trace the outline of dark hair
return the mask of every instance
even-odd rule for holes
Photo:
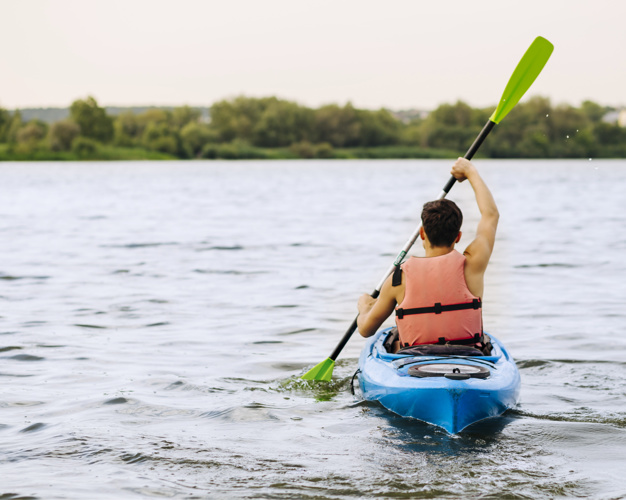
[[[424,203],[421,217],[423,226],[426,234],[430,242],[433,247],[448,247],[452,245],[457,237],[462,224],[463,216],[457,205],[452,201],[444,199]]]

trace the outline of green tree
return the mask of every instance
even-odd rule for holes
[[[401,128],[400,135],[400,143],[407,145],[421,145],[423,136],[422,128],[423,128],[422,119],[408,124]]]
[[[593,129],[592,134],[598,147],[598,154],[603,157],[626,157],[626,128],[620,126],[616,124],[600,122]]]
[[[493,132],[494,136],[492,140],[488,140],[481,148],[481,153],[495,158],[520,157],[534,157],[543,156],[542,151],[546,151],[543,135],[547,141],[547,152],[552,151],[552,143],[553,137],[551,123],[552,106],[549,99],[541,97],[534,97],[525,102],[519,103],[498,126]],[[526,131],[533,137],[524,142]]]
[[[170,124],[172,120],[172,113],[167,110],[159,109],[153,108],[155,109],[149,109],[142,113],[136,116],[141,127],[145,128],[149,123],[164,124]]]
[[[100,147],[100,143],[93,139],[81,136],[79,136],[73,141],[72,146],[72,151],[79,156],[84,158],[88,158],[98,152]]]
[[[9,144],[13,144],[17,142],[17,137],[18,131],[22,128],[23,124],[21,114],[17,109],[12,115],[10,121],[6,126],[5,139]]]
[[[0,107],[0,143],[3,143],[7,141],[7,134],[11,121],[11,114],[6,110]]]
[[[531,158],[535,158],[550,157],[550,142],[548,135],[547,127],[542,124],[537,124],[526,129],[520,142],[515,147],[509,143],[509,148],[516,151],[516,156]]]
[[[16,132],[16,141],[18,145],[18,150],[22,152],[30,152],[39,148],[41,141],[45,138],[47,131],[47,125],[44,123],[37,120],[32,120]]]
[[[127,147],[136,146],[140,139],[145,127],[134,113],[128,111],[119,114],[115,119],[113,124],[114,134],[113,143],[118,146]]]
[[[81,130],[81,135],[104,143],[110,142],[113,137],[113,119],[107,115],[105,109],[98,106],[97,102],[93,97],[89,96],[84,100],[75,100],[70,107],[70,115],[73,121],[78,124]]]
[[[230,142],[237,138],[251,143],[254,141],[255,129],[263,114],[270,105],[278,101],[276,97],[264,98],[251,98],[240,96],[230,101],[224,100],[217,102],[211,106],[211,127],[217,132],[221,142]]]
[[[560,105],[551,111],[549,123],[553,140],[558,140],[573,136],[578,131],[591,125],[589,120],[585,114],[580,110],[568,105]]]
[[[200,156],[205,145],[218,142],[218,137],[217,133],[206,125],[194,122],[190,122],[184,126],[180,132],[180,137],[183,150],[188,158],[194,158]]]
[[[167,123],[149,122],[145,129],[142,138],[142,143],[145,148],[150,150],[163,152],[173,155],[179,155],[179,140],[177,132],[169,127]]]
[[[548,123],[551,143],[552,156],[556,157],[577,158],[589,156],[589,152],[584,148],[584,142],[574,140],[579,133],[591,129],[591,124],[588,118],[581,110],[568,105],[559,105],[550,112]]]
[[[298,142],[308,140],[311,138],[314,121],[314,114],[312,110],[308,108],[302,107],[293,102],[277,100],[268,105],[259,117],[253,130],[253,144],[262,147],[285,147]]]
[[[354,147],[360,144],[361,125],[356,110],[351,103],[348,103],[342,107],[333,104],[324,106],[316,110],[315,115],[315,142],[321,143],[325,142],[335,147]]]
[[[117,116],[114,122],[114,144],[127,147],[138,146],[143,146],[145,130],[148,126],[152,124],[152,130],[149,135],[153,138],[164,134],[164,130],[168,130],[167,135],[169,135],[169,130],[176,128],[172,126],[172,112],[165,110],[154,108],[139,114],[135,114],[131,112],[124,112]],[[154,128],[162,131],[155,135]]]
[[[359,145],[365,147],[373,147],[397,144],[400,140],[400,136],[402,127],[402,123],[397,119],[387,110],[383,109],[376,111],[362,110],[358,110],[357,117],[360,124],[359,129]]]
[[[459,126],[466,127],[476,124],[472,123],[473,111],[471,107],[462,101],[457,101],[457,104],[442,104],[431,113],[428,118],[438,124],[448,126]]]
[[[191,123],[197,123],[200,118],[200,111],[192,108],[188,106],[182,106],[174,109],[171,114],[171,121],[173,126],[179,130]]]
[[[462,152],[468,148],[480,131],[489,116],[485,110],[475,110],[461,100],[454,104],[442,104],[431,113],[421,124],[421,145],[425,147],[448,149]]]
[[[51,151],[70,151],[72,147],[72,144],[75,139],[80,133],[80,128],[77,124],[70,120],[62,120],[54,123],[50,128],[48,134],[48,139]]]
[[[600,122],[607,112],[611,111],[611,108],[603,106],[591,101],[587,100],[582,103],[581,108],[582,113],[588,118],[590,122],[595,123]]]

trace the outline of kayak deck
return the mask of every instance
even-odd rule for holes
[[[378,401],[388,409],[402,416],[415,418],[440,427],[453,434],[459,432],[469,425],[483,419],[500,415],[518,402],[520,387],[520,377],[516,365],[502,344],[494,337],[490,336],[493,348],[490,356],[445,356],[393,354],[387,352],[383,344],[390,332],[390,328],[379,332],[370,339],[362,351],[359,363],[359,384],[365,400]],[[425,373],[441,371],[440,376],[414,376],[409,373],[419,373],[421,367]],[[482,377],[488,369],[487,378],[477,378],[461,374],[461,372],[480,372]]]

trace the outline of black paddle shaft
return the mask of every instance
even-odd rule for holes
[[[465,154],[464,159],[471,160],[480,147],[487,136],[495,126],[497,124],[489,119],[473,143]],[[447,194],[455,183],[456,179],[452,176],[451,177],[446,185],[442,190]]]
[[[493,121],[489,120],[485,125],[477,137],[464,156],[464,159],[471,160],[480,147],[487,136],[496,125]],[[329,358],[335,361],[357,328],[357,315],[348,329],[332,353]],[[450,190],[457,180],[452,175],[443,189],[443,197],[448,194]],[[380,295],[380,289],[375,289],[370,295],[375,299]]]

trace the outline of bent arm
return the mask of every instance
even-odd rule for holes
[[[495,239],[497,227],[499,219],[499,212],[492,194],[474,167],[467,177],[475,193],[477,203],[481,216],[477,229],[476,236],[464,252],[469,264],[474,271],[484,273],[495,245]]]
[[[359,314],[357,320],[357,324],[360,334],[364,337],[369,337],[375,334],[384,321],[387,319],[394,310],[396,303],[396,298],[391,285],[392,278],[390,275],[382,286],[379,297],[375,299],[366,294],[360,298],[358,304]]]
[[[494,247],[499,215],[498,209],[494,199],[489,189],[475,167],[468,160],[460,158],[453,167],[452,174],[460,181],[467,179],[471,184],[481,216],[477,229],[475,239],[469,244],[464,253],[466,257],[466,279],[469,289],[474,295],[482,296],[483,288],[483,277]]]

